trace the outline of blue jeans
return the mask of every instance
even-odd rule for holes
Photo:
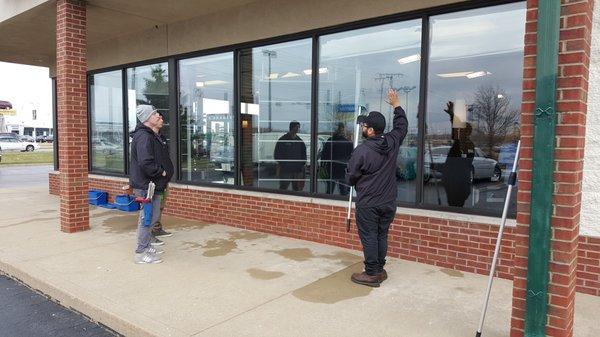
[[[156,191],[152,201],[152,214],[151,225],[147,227],[144,224],[144,214],[143,207],[140,213],[138,221],[137,234],[137,244],[136,253],[143,253],[149,246],[151,241],[152,235],[151,231],[158,221],[160,217],[161,211],[161,201],[162,195]],[[134,189],[134,195],[137,197],[145,197],[147,193],[145,190],[138,189]]]

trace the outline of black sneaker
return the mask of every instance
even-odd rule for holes
[[[173,235],[171,232],[169,232],[165,231],[162,227],[157,228],[159,229],[153,229],[152,231],[152,235],[156,237],[169,237]]]

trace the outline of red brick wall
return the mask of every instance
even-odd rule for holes
[[[581,197],[581,186],[585,137],[585,119],[587,108],[588,70],[591,38],[592,0],[561,0],[561,9],[559,49],[559,63],[557,89],[557,107],[558,121],[556,132],[555,166],[551,249],[548,319],[545,332],[549,336],[573,336],[574,299],[576,290],[591,290],[577,287],[577,275],[593,276],[576,272],[579,237],[579,217]],[[528,237],[530,218],[530,197],[532,173],[532,153],[536,81],[535,77],[538,0],[528,0],[527,5],[527,20],[526,24],[523,97],[521,116],[521,139],[523,148],[519,165],[519,179],[517,227],[514,231],[515,249],[513,291],[513,309],[511,327],[511,337],[524,336],[524,319],[526,304],[526,283],[527,275]]]
[[[58,127],[59,131],[58,136],[59,146],[61,206],[60,204],[61,230],[65,232],[74,232],[89,229],[89,210],[87,201],[88,179],[87,117],[86,52],[86,13],[85,2],[72,0],[58,0],[56,4],[57,11],[56,22],[56,51]]]
[[[580,292],[593,295],[600,296],[600,238],[596,238],[580,236],[579,241],[577,267],[577,291]]]
[[[49,193],[52,195],[60,196],[60,176],[58,172],[50,172],[49,175]]]

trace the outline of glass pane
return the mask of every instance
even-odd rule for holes
[[[162,115],[164,121],[164,125],[160,132],[166,137],[167,141],[170,141],[169,128],[170,123],[168,109],[169,111],[168,62],[158,64],[136,67],[127,69],[128,117],[128,122],[129,132],[134,130],[138,122],[136,116],[136,109],[137,105],[146,104],[154,106]]]
[[[233,106],[233,53],[228,53],[184,60],[179,61],[180,91],[179,96],[180,108],[180,157],[182,178],[191,181],[203,181],[207,182],[233,184],[235,171],[234,164],[235,152]]]
[[[242,146],[241,150],[242,168],[242,184],[246,186],[298,191],[310,191],[308,168],[311,138],[311,39],[297,41],[242,50],[240,54]]]
[[[507,188],[506,179],[510,171],[519,137],[520,109],[522,98],[523,53],[526,4],[523,2],[431,17],[431,37],[426,128],[426,139],[424,152],[425,168],[424,203],[437,205],[470,208],[501,214]],[[513,196],[509,214],[515,215],[516,210],[516,199]]]
[[[345,182],[346,165],[353,147],[356,118],[361,113],[365,114],[373,110],[381,112],[386,118],[386,132],[392,128],[393,108],[385,102],[387,90],[393,88],[398,91],[402,106],[406,111],[409,124],[408,133],[398,153],[396,174],[397,188],[397,201],[415,202],[416,180],[416,164],[418,129],[417,114],[419,103],[420,60],[421,38],[421,20],[413,20],[324,36],[320,38],[318,128],[318,145],[319,157],[318,192],[339,195],[348,195],[349,187]]]
[[[122,74],[120,70],[116,71],[93,75],[90,80],[90,101],[91,109],[90,113],[91,141],[91,157],[92,169],[115,172],[124,174],[123,123]]]

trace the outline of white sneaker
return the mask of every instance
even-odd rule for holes
[[[147,250],[148,253],[156,255],[163,254],[164,252],[164,250],[154,247],[150,246]]]
[[[143,253],[136,253],[134,259],[135,263],[140,264],[153,264],[160,263],[163,261],[155,255],[147,251]]]

